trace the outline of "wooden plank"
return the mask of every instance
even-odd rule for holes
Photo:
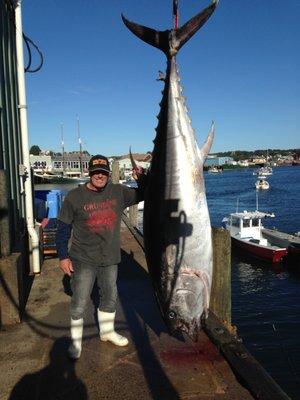
[[[138,206],[137,204],[130,207],[129,208],[129,219],[130,223],[133,227],[137,227],[138,223]]]
[[[145,251],[144,244],[144,240],[143,236],[139,230],[131,224],[131,223],[129,219],[126,215],[127,214],[123,213],[122,218],[123,221],[127,227],[139,244],[143,250],[144,251]]]
[[[44,249],[43,251],[44,255],[56,255],[57,254],[56,250],[53,250],[51,249],[52,250],[48,249],[50,250]]]

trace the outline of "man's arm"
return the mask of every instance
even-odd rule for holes
[[[71,224],[67,224],[62,221],[58,219],[57,227],[56,240],[56,248],[58,257],[60,261],[59,262],[59,266],[65,274],[69,275],[70,276],[72,274],[73,270],[72,263],[69,257],[68,252],[68,243],[71,236],[72,225]]]

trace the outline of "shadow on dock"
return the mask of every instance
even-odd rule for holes
[[[153,400],[169,399],[176,400],[180,399],[177,392],[167,376],[153,348],[153,344],[151,341],[151,331],[157,336],[167,331],[158,311],[148,274],[145,270],[134,258],[132,253],[129,254],[122,250],[122,261],[119,272],[119,297],[132,339],[134,343],[141,366],[150,392],[152,396]]]
[[[47,399],[62,398],[66,400],[86,400],[88,399],[86,387],[80,379],[76,375],[75,368],[75,364],[66,357],[66,349],[69,344],[69,338],[63,337],[54,342],[49,355],[49,364],[42,369],[34,373],[24,375],[14,387],[8,399],[9,400],[20,400]]]

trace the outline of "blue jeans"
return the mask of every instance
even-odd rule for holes
[[[112,313],[116,311],[117,295],[117,288],[116,281],[117,279],[118,265],[104,266],[91,266],[73,259],[72,262],[74,271],[71,276],[71,287],[73,294],[71,300],[70,313],[72,319],[76,320],[82,318],[91,294],[96,277],[100,300],[99,305],[99,310]]]

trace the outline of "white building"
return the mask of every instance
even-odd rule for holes
[[[52,160],[50,155],[34,155],[30,154],[30,164],[32,168],[33,168],[35,172],[48,172],[52,171]]]
[[[239,160],[238,163],[241,167],[248,167],[249,165],[249,161],[247,160]]]

